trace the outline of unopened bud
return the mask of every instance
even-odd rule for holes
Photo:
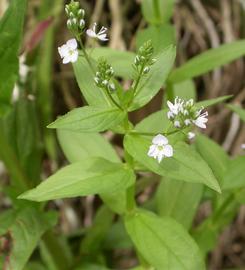
[[[108,88],[110,91],[114,91],[115,90],[115,86],[114,83],[110,83],[108,87]]]
[[[85,26],[85,22],[84,19],[81,19],[79,24],[80,28],[83,28]]]
[[[108,81],[106,80],[105,80],[101,83],[105,86],[109,85],[108,84]]]
[[[147,65],[143,70],[144,75],[145,74],[149,73],[150,69],[149,65],[148,67]]]

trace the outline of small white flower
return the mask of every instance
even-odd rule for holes
[[[176,128],[180,128],[181,126],[180,121],[176,120],[175,122],[174,120],[174,125]]]
[[[189,140],[191,140],[195,138],[196,134],[192,132],[188,132],[188,135],[187,136]]]
[[[102,41],[106,41],[108,40],[106,32],[107,30],[108,29],[103,26],[98,33],[96,33],[97,23],[94,23],[93,27],[92,29],[88,29],[86,32],[86,33],[89,37],[96,38]]]
[[[183,102],[180,98],[176,97],[174,103],[173,103],[169,101],[167,101],[167,106],[168,104],[169,109],[174,115],[178,115],[180,111],[181,112],[183,110],[183,106],[184,100]]]
[[[242,144],[241,147],[244,151],[245,149],[245,144]]]
[[[164,157],[172,157],[173,155],[173,149],[171,145],[169,144],[168,143],[168,139],[164,136],[160,134],[158,134],[158,135],[154,137],[152,141],[152,145],[150,147],[148,152],[148,156],[152,157],[158,160],[159,164],[161,162]]]
[[[60,47],[58,47],[58,51],[60,55],[63,60],[63,64],[68,64],[66,63],[72,62],[73,63],[77,61],[78,57],[77,43],[76,39],[71,39],[67,41],[66,44],[65,44]]]
[[[185,119],[184,122],[186,126],[190,125],[191,124],[191,120],[189,119]]]
[[[171,119],[175,117],[172,111],[168,111],[167,115],[168,119]]]
[[[199,115],[197,118],[198,119],[193,120],[193,123],[197,126],[201,128],[206,128],[206,124],[208,121],[208,119],[206,117],[208,116],[208,112],[204,112],[204,113]],[[201,113],[200,111],[199,113]]]

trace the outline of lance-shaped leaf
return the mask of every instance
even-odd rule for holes
[[[189,183],[182,181],[178,181],[171,179],[163,178],[157,190],[156,197],[156,204],[159,215],[162,217],[168,216],[174,218],[178,223],[182,224],[185,228],[190,229],[194,217],[202,196],[204,186],[200,184],[193,183]],[[192,196],[189,195],[192,194]]]
[[[129,134],[125,136],[124,145],[129,154],[133,156],[137,161],[141,163],[150,170],[155,173],[160,175],[178,180],[182,180],[188,182],[198,183],[202,183],[219,192],[220,192],[220,187],[210,168],[207,164],[196,151],[189,146],[183,142],[178,142],[173,145],[174,152],[173,157],[169,158],[164,158],[160,164],[154,159],[147,155],[149,148],[151,144],[152,137],[148,136],[141,136],[137,134]]]
[[[43,182],[35,188],[26,192],[19,196],[18,198],[36,201],[43,201],[61,198],[67,198],[81,196],[85,196],[93,194],[113,193],[125,189],[134,183],[135,179],[134,172],[124,164],[117,163],[113,163],[107,160],[100,158],[88,158],[88,159],[69,165],[63,168]]]
[[[229,157],[228,155],[222,147],[212,140],[205,136],[200,134],[199,133],[195,141],[195,145],[197,150],[204,160],[205,160],[212,170],[214,174],[219,181],[219,183],[222,183],[222,180],[225,173],[227,169],[227,167],[230,161],[229,162]]]
[[[150,68],[150,72],[141,79],[136,91],[136,93],[132,103],[129,108],[130,112],[131,111],[138,109],[146,104],[157,94],[160,89],[164,84],[167,77],[173,65],[175,59],[176,53],[176,47],[170,46],[155,57],[156,61],[154,65]]]
[[[24,266],[33,252],[39,241],[44,232],[56,224],[56,217],[53,213],[49,213],[45,214],[40,212],[35,209],[29,207],[21,210],[16,215],[16,217],[12,224],[8,229],[8,232],[1,237],[7,241],[11,249],[4,254],[4,251],[1,255],[5,257],[4,262],[5,260],[3,269],[10,270],[12,269],[17,270],[22,270]]]
[[[90,106],[86,106],[81,108],[77,108],[69,112],[63,116],[58,118],[55,122],[51,123],[48,127],[50,128],[65,129],[73,131],[77,131],[86,133],[95,132],[101,132],[116,126],[123,120],[125,116],[125,112],[114,107],[107,108],[101,107]]]
[[[199,249],[197,245],[183,227],[171,218],[161,218],[150,212],[141,210],[138,210],[133,214],[126,216],[125,221],[126,228],[138,251],[149,264],[160,270],[165,269],[200,270],[206,269]]]
[[[94,74],[89,65],[83,57],[79,57],[78,61],[76,61],[73,65],[75,76],[80,89],[85,99],[89,105],[96,105],[98,106],[99,104],[103,105],[106,103],[106,99],[103,94],[102,90],[97,87],[94,80],[95,75]],[[94,67],[96,66],[93,62]]]
[[[228,108],[237,114],[238,114],[241,119],[241,120],[245,122],[245,110],[242,108],[236,105],[228,104],[230,105],[227,105]]]
[[[0,70],[0,82],[1,80],[0,89],[0,101],[7,104],[10,102],[11,97],[15,82],[17,78],[18,74],[18,65],[19,67],[18,52],[21,41],[26,6],[27,0],[12,0],[8,9],[4,15],[0,22],[0,57],[1,61]]]
[[[194,105],[198,108],[204,107],[204,108],[212,106],[223,102],[227,100],[232,98],[232,95],[226,95],[228,96],[224,96],[208,100],[206,100],[199,102],[198,102]]]
[[[127,51],[122,51],[109,48],[105,47],[101,47],[99,48],[93,48],[91,52],[91,56],[95,59],[97,60],[101,57],[104,57],[113,68],[115,72],[115,75],[121,77],[128,79],[132,79],[133,73],[134,75],[134,70],[132,64],[134,60],[135,56],[135,53]]]
[[[104,158],[113,162],[120,162],[120,159],[116,152],[113,148],[111,144],[100,134],[96,133],[83,133],[66,130],[58,129],[57,132],[59,142],[64,153],[69,162],[72,163],[85,159],[89,157],[100,157]]]
[[[244,55],[245,55],[245,40],[236,41],[228,44],[226,44],[214,49],[211,49],[191,59],[183,65],[173,71],[169,77],[169,82],[176,83],[190,79],[206,73],[216,68],[226,64]]]

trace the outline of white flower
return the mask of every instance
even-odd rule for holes
[[[108,29],[103,26],[98,33],[96,33],[97,23],[94,23],[93,27],[92,29],[88,29],[86,32],[86,33],[89,37],[96,38],[97,38],[102,41],[106,41],[108,40],[106,32],[107,30]]]
[[[241,147],[244,151],[245,149],[245,144],[242,144]]]
[[[192,132],[188,132],[188,135],[187,136],[189,140],[191,140],[195,138],[196,134]]]
[[[63,63],[66,64],[70,62],[74,63],[75,62],[77,61],[78,57],[77,43],[76,39],[71,39],[67,41],[66,44],[65,44],[60,47],[58,47],[58,51],[60,55],[63,60]]]
[[[164,136],[160,134],[158,134],[158,135],[154,137],[152,141],[152,145],[150,147],[148,152],[148,156],[152,157],[158,160],[159,164],[163,158],[166,157],[172,157],[173,155],[173,149],[171,145],[169,144],[168,143],[168,139]]]
[[[175,122],[174,120],[174,125],[176,128],[180,128],[181,126],[180,121],[176,120]]]
[[[206,124],[208,121],[208,119],[206,117],[208,116],[208,112],[203,112],[205,113],[200,114],[201,112],[200,111],[197,113],[201,115],[198,116],[197,119],[193,120],[193,123],[197,126],[201,128],[206,128]]]
[[[180,111],[181,112],[183,109],[183,107],[184,101],[177,97],[176,97],[174,101],[174,103],[173,103],[169,101],[167,101],[167,104],[169,108],[170,112],[171,112],[175,115],[178,115]]]
[[[191,124],[191,120],[189,119],[185,119],[184,122],[186,126],[190,125]]]

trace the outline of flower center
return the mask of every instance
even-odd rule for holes
[[[160,152],[161,151],[164,149],[164,146],[157,146],[157,148]]]
[[[73,50],[69,50],[69,54],[71,57],[74,53],[74,51]]]

